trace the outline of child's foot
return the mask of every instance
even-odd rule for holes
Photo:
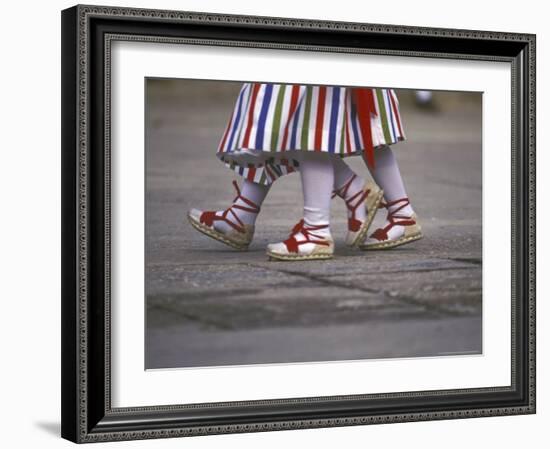
[[[346,245],[353,247],[357,247],[362,244],[366,237],[369,228],[376,214],[378,208],[383,197],[383,192],[374,182],[369,182],[365,185],[364,181],[354,174],[347,183],[333,193],[333,197],[337,195],[344,200],[348,210],[348,232],[346,238]]]
[[[196,209],[191,209],[188,214],[188,218],[192,226],[199,231],[204,234],[227,245],[239,250],[246,250],[252,240],[254,233],[254,229],[253,220],[260,211],[260,207],[248,199],[242,196],[235,180],[233,183],[237,192],[237,196],[230,207],[221,211],[203,211]]]
[[[420,224],[419,225],[417,216],[410,206],[409,198],[402,198],[383,205],[388,211],[385,225],[381,228],[376,229],[360,248],[363,250],[371,250],[388,249],[397,247],[420,239],[423,237]]]
[[[267,254],[271,260],[293,261],[314,260],[329,259],[333,257],[334,251],[334,243],[331,236],[328,224],[324,225],[309,225],[302,220],[296,225],[295,225],[289,238],[282,242],[267,245]]]

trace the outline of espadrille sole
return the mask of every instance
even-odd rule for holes
[[[188,213],[188,219],[191,225],[197,230],[207,236],[212,238],[233,248],[241,251],[245,251],[248,249],[249,243],[247,244],[242,243],[233,241],[229,239],[223,234],[197,221]]]
[[[360,248],[362,250],[381,250],[393,248],[407,244],[421,239],[423,236],[422,232],[420,232],[407,236],[403,236],[395,240],[383,241],[383,242],[361,245]]]
[[[284,255],[273,253],[268,251],[267,254],[269,256],[269,260],[274,261],[274,260],[279,261],[296,261],[317,260],[327,260],[333,258],[333,254],[323,253],[314,254],[310,255]]]
[[[376,214],[380,204],[383,198],[383,190],[379,190],[376,196],[372,205],[368,209],[367,215],[366,219],[352,243],[348,244],[349,247],[359,247],[364,241],[367,236],[368,231]]]

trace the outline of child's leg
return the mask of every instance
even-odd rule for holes
[[[385,202],[389,204],[404,198],[408,198],[398,164],[392,149],[388,145],[375,150],[374,154],[375,158],[375,168],[370,170],[375,182],[383,189]],[[400,213],[411,216],[414,212],[410,204],[406,204],[400,211]],[[402,204],[398,204],[389,208],[390,213],[394,209],[402,206]]]
[[[370,170],[372,175],[376,182],[384,191],[385,206],[388,212],[383,226],[375,230],[365,242],[363,249],[387,249],[399,246],[422,238],[422,234],[418,219],[409,201],[401,175],[397,161],[390,147],[386,146],[375,150],[375,168]]]
[[[328,226],[318,233],[330,236],[329,222],[330,220],[330,207],[331,199],[334,183],[334,170],[330,156],[326,154],[310,152],[304,155],[300,163],[300,171],[304,204],[304,221],[306,225],[313,226]]]
[[[330,231],[330,205],[334,182],[334,171],[331,158],[327,153],[305,152],[300,161],[300,174],[301,178],[304,204],[303,220],[294,228],[290,237],[283,242],[268,245],[267,252],[271,258],[282,260],[293,260],[326,259],[332,257],[334,246]]]
[[[348,224],[348,232],[346,236],[346,245],[353,247],[361,245],[367,236],[368,230],[375,216],[377,210],[382,199],[382,192],[378,186],[371,182],[366,183],[361,177],[357,176],[345,162],[339,157],[334,157],[333,164],[335,175],[334,194],[342,198],[345,202],[347,208]]]
[[[365,187],[365,183],[364,179],[360,177],[339,157],[333,157],[334,179],[334,192],[343,199],[350,202],[352,206],[356,205],[360,199],[360,195],[363,191]],[[355,218],[362,222],[366,219],[367,212],[365,207],[357,207],[355,210]],[[348,206],[348,220],[352,217],[353,210]]]

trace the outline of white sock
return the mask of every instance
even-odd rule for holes
[[[374,150],[375,162],[375,168],[370,170],[371,174],[375,181],[384,191],[384,199],[386,203],[391,203],[399,199],[406,198],[407,195],[401,175],[398,164],[393,152],[389,146],[385,146]],[[414,213],[413,209],[410,204],[399,210],[399,215],[410,216]],[[403,205],[403,201],[389,208],[389,211],[393,211]]]
[[[357,197],[349,203],[351,207],[355,206],[360,199],[358,193],[363,191],[365,184],[365,180],[356,175],[346,163],[339,157],[334,157],[333,159],[334,177],[334,191],[343,196],[343,200],[349,200],[355,196]],[[367,212],[365,207],[357,207],[355,210],[355,218],[363,222],[366,220]],[[348,207],[347,212],[348,219],[352,217],[352,212]],[[351,181],[350,186],[345,189],[346,184]]]
[[[260,208],[269,191],[269,186],[265,186],[245,179],[241,186],[241,196],[232,204],[235,205],[241,206],[247,209],[252,209],[251,205],[244,201],[241,197],[245,198]],[[233,207],[226,217],[235,224],[239,224],[238,220],[235,218],[235,214],[243,224],[250,225],[254,225],[257,217],[259,213]],[[223,233],[234,230],[229,224],[222,220],[216,220],[212,223],[215,229]],[[221,216],[224,212],[224,210],[215,212],[217,216]]]
[[[269,186],[267,186],[246,180],[245,179],[241,187],[241,196],[256,204],[260,208],[269,191]],[[240,219],[246,224],[254,225],[258,214],[237,209],[236,211],[239,215]],[[247,208],[247,204],[239,198],[236,203]]]
[[[330,209],[331,197],[334,184],[334,171],[331,156],[325,153],[319,153],[309,152],[304,153],[300,161],[300,172],[302,185],[304,204],[304,221],[307,226],[327,226],[326,227],[315,231],[315,235],[326,237],[330,237],[330,230],[328,226],[330,224]]]

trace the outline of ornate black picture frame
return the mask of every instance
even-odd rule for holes
[[[75,443],[185,436],[221,433],[247,432],[535,413],[535,36],[527,34],[258,17],[78,5],[62,11],[62,436]],[[507,387],[320,397],[308,397],[258,401],[117,408],[111,407],[110,350],[110,181],[110,44],[116,40],[134,40],[162,43],[185,43],[328,52],[343,52],[440,58],[504,61],[511,63],[512,77],[511,93],[512,103],[511,131],[512,139],[512,324],[511,385]]]

